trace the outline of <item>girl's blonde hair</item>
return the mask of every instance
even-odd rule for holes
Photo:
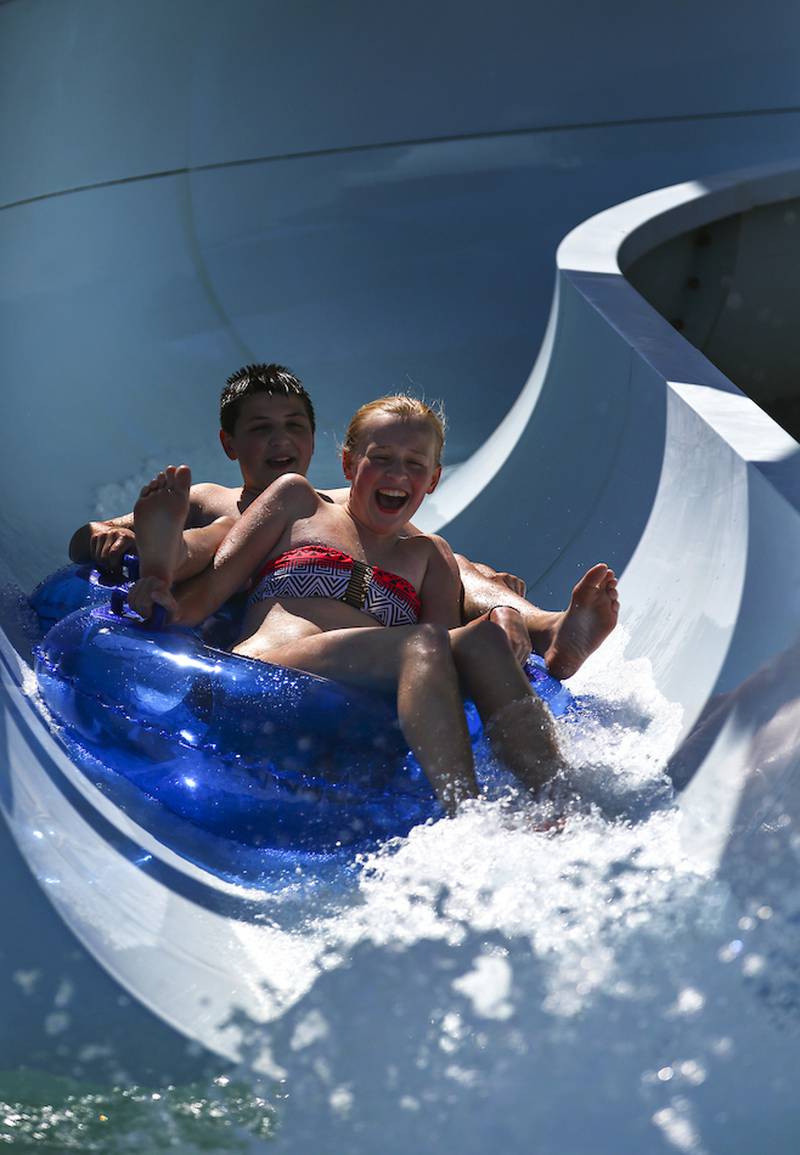
[[[420,419],[426,421],[434,434],[436,445],[436,464],[439,464],[445,441],[445,419],[443,407],[439,403],[435,403],[435,408],[416,398],[405,394],[394,394],[385,396],[367,403],[359,408],[350,421],[343,446],[343,452],[348,455],[355,452],[367,420],[374,414],[379,412],[403,420]]]

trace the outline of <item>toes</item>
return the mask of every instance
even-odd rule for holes
[[[191,486],[191,471],[187,465],[174,466],[170,465],[161,471],[140,490],[139,498],[142,499],[160,491],[173,490],[187,494]]]
[[[140,491],[139,498],[144,498],[159,488],[159,478],[157,477],[147,482]]]
[[[189,467],[184,464],[176,468],[174,474],[174,488],[183,492],[188,492],[191,485],[191,471]]]
[[[604,563],[598,563],[589,569],[577,585],[580,587],[593,586],[597,587],[605,580],[610,571],[608,566]]]

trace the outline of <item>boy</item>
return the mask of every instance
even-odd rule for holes
[[[233,523],[254,499],[285,473],[307,474],[314,448],[315,419],[312,401],[299,379],[282,366],[271,364],[246,365],[228,379],[220,398],[220,441],[227,456],[239,463],[243,481],[242,488],[206,483],[192,485],[184,536],[187,554],[175,578],[182,581],[205,568]],[[565,611],[542,611],[524,598],[525,584],[519,579],[456,555],[452,564],[457,564],[464,592],[464,618],[468,622],[495,608],[493,620],[502,626],[517,657],[523,661],[532,648],[544,656],[553,675],[561,679],[571,677],[616,625],[619,608],[615,574],[603,563],[593,566],[576,585],[569,605]],[[136,552],[132,513],[111,520],[86,523],[73,535],[68,552],[73,562],[93,562],[108,571],[118,567],[125,552]],[[323,497],[338,504],[345,502],[347,488],[322,492]]]

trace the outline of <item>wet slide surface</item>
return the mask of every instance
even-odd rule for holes
[[[640,124],[609,104],[602,125],[574,98],[567,121],[472,120],[473,136],[454,138],[466,125],[406,120],[328,150],[320,133],[301,138],[303,156],[255,146],[251,122],[221,155],[209,94],[189,77],[191,142],[170,133],[175,109],[127,154],[99,149],[85,173],[52,167],[7,192],[0,228],[11,261],[3,274],[2,363],[10,438],[0,466],[8,501],[0,526],[3,603],[2,795],[5,938],[2,957],[3,1102],[29,1104],[29,1122],[62,1147],[88,1142],[62,1109],[48,1120],[33,1102],[59,1103],[57,1077],[75,1078],[78,1102],[107,1151],[138,1134],[145,1149],[192,1140],[185,1121],[191,1102],[208,1145],[225,1119],[244,1150],[487,1150],[566,1152],[793,1152],[800,1122],[791,1076],[798,1050],[797,827],[799,618],[798,447],[625,280],[655,250],[750,209],[791,203],[800,193],[795,174],[778,171],[707,180],[707,174],[781,160],[792,151],[798,121],[775,67],[773,111],[686,96],[686,107],[647,106]],[[154,466],[186,458],[199,477],[234,482],[215,444],[215,399],[224,376],[244,361],[275,357],[301,373],[319,406],[318,485],[337,481],[335,443],[351,408],[379,390],[413,384],[450,408],[450,474],[425,515],[459,550],[526,576],[535,601],[560,606],[585,567],[602,557],[620,572],[624,610],[619,631],[570,685],[586,704],[582,725],[560,730],[571,777],[581,796],[561,837],[531,835],[522,811],[493,806],[423,829],[352,869],[286,876],[268,868],[245,886],[220,880],[219,863],[232,853],[184,830],[183,854],[165,836],[163,816],[118,805],[71,763],[37,706],[28,664],[29,622],[17,597],[62,561],[68,533],[91,513],[123,512]],[[235,40],[203,27],[192,51],[230,51]],[[7,5],[16,37],[38,6]],[[749,232],[733,270],[756,266]],[[683,180],[697,181],[626,205],[627,198]],[[732,274],[727,244],[708,280]],[[121,90],[108,125],[129,115]],[[731,288],[748,297],[747,272]]]

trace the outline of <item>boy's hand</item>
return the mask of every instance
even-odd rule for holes
[[[513,574],[503,571],[496,571],[491,567],[484,563],[476,562],[471,562],[472,566],[484,577],[490,580],[498,582],[513,592],[524,598],[526,593],[527,588],[525,580]]]
[[[154,604],[161,605],[167,612],[171,620],[177,615],[178,606],[168,583],[159,577],[146,577],[138,580],[131,588],[128,593],[128,605],[143,618],[147,619],[151,616]]]
[[[93,523],[89,546],[90,555],[93,563],[99,568],[108,571],[118,570],[122,564],[125,554],[135,552],[135,534],[133,530],[120,526],[109,525],[101,522]]]
[[[530,636],[520,612],[509,606],[500,605],[493,608],[489,613],[490,620],[500,626],[506,635],[512,650],[518,661],[523,664],[530,654],[532,649]]]

